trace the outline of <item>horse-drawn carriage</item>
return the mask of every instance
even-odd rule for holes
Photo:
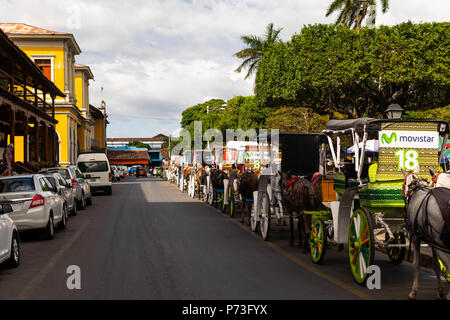
[[[313,262],[319,263],[323,260],[328,244],[335,244],[342,248],[347,244],[351,271],[356,282],[362,284],[366,282],[369,266],[374,264],[375,248],[383,248],[393,263],[398,265],[404,259],[409,235],[405,222],[404,176],[402,171],[412,171],[420,169],[419,177],[430,180],[430,170],[437,172],[445,149],[445,144],[439,147],[439,138],[448,134],[448,125],[445,121],[422,120],[385,120],[365,118],[350,120],[330,120],[322,134],[304,135],[280,135],[279,139],[282,158],[281,164],[270,171],[261,175],[251,216],[252,229],[256,231],[258,224],[263,239],[267,239],[269,234],[271,218],[286,216],[291,217],[291,243],[293,243],[293,219],[298,218],[298,229],[303,238],[308,238],[310,252]],[[312,182],[316,197],[311,196],[311,187]],[[303,197],[303,202],[296,200]]]

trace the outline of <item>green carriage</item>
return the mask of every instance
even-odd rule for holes
[[[419,176],[430,179],[429,169],[437,171],[446,146],[439,146],[440,137],[448,135],[448,123],[437,120],[416,120],[359,118],[352,120],[330,120],[322,132],[327,136],[329,159],[322,159],[327,178],[332,177],[337,201],[326,202],[326,210],[306,213],[314,215],[311,236],[311,255],[314,262],[322,261],[325,251],[327,239],[342,246],[347,243],[351,271],[357,283],[364,284],[367,278],[369,266],[374,264],[375,247],[382,248],[394,264],[400,264],[405,257],[408,234],[405,227],[404,216],[404,201],[402,187],[404,177],[402,171],[412,171],[420,168]],[[344,150],[340,148],[345,144],[352,147]],[[350,156],[348,149],[352,149]]]

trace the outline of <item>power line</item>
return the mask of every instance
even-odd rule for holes
[[[148,119],[152,120],[171,121],[179,121],[182,119],[176,118],[168,118],[160,117],[145,115],[127,114],[128,115],[122,114],[120,114],[108,113],[108,116],[124,118],[137,119]]]

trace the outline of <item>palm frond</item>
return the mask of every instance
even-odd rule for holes
[[[347,0],[334,0],[330,5],[327,11],[326,16],[327,17],[334,12],[338,10],[343,6],[346,1]]]
[[[254,57],[260,54],[262,54],[262,51],[251,48],[246,48],[234,54],[234,56],[240,59],[246,59],[244,58]]]
[[[389,8],[389,0],[381,0],[382,8],[382,12],[385,13],[386,13]]]

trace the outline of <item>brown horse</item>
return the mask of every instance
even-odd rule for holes
[[[228,174],[224,171],[217,169],[212,169],[211,168],[209,176],[210,175],[211,182],[214,192],[214,200],[216,208],[218,204],[218,194],[215,190],[224,190],[224,180],[228,178]]]
[[[248,208],[248,212],[249,212],[247,224],[250,225],[250,214],[252,206],[253,192],[258,190],[258,176],[252,171],[246,171],[238,177],[238,189],[240,196],[241,194],[242,202],[241,219],[241,223],[244,223],[245,219],[246,208]]]
[[[304,249],[306,252],[309,248],[308,242],[311,225],[311,216],[302,214],[306,209],[307,211],[314,210],[319,203],[319,198],[316,194],[315,188],[311,181],[303,177],[293,176],[289,173],[284,172],[280,174],[281,178],[279,184],[282,191],[282,199],[284,208],[286,213],[289,217],[290,223],[290,230],[291,234],[290,243],[292,247],[294,244],[294,217],[298,218],[297,226],[298,226],[300,244],[303,244]]]

